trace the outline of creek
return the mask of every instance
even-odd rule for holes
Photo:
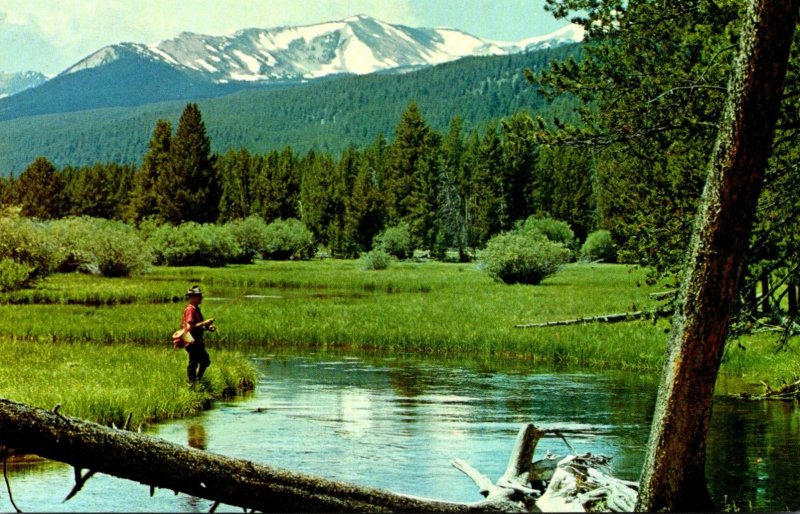
[[[157,425],[150,430],[153,435],[178,443],[287,469],[424,497],[471,502],[481,499],[473,482],[450,465],[453,458],[460,457],[494,480],[503,473],[519,427],[529,421],[542,428],[559,430],[576,451],[613,456],[610,472],[620,478],[637,480],[643,460],[657,388],[657,376],[628,372],[546,371],[493,362],[442,362],[430,359],[301,352],[279,354],[260,349],[251,356],[262,377],[255,392],[244,399],[216,403],[213,409],[194,417]],[[732,400],[720,395],[715,401],[709,444],[707,474],[711,492],[718,505],[749,511],[800,510],[800,409],[790,403]],[[9,475],[16,504],[24,511],[53,512],[105,512],[124,511],[207,512],[212,502],[158,489],[151,498],[148,486],[103,475],[92,477],[76,497],[62,504],[73,483],[73,469],[56,462],[10,466]],[[547,436],[538,443],[536,458],[549,452],[560,455],[570,452],[562,438]],[[0,511],[12,511],[6,491],[0,487]],[[223,505],[217,511],[237,512],[241,510]]]

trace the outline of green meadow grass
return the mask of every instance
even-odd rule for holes
[[[256,370],[243,358],[234,352],[222,351],[214,353],[212,365],[203,381],[191,388],[187,385],[185,369],[188,360],[184,351],[167,352],[163,349],[122,343],[111,345],[86,342],[53,343],[44,341],[24,341],[1,338],[0,346],[0,396],[48,409],[61,405],[59,412],[105,424],[113,423],[121,428],[130,414],[132,429],[142,424],[188,415],[208,407],[211,401],[252,390],[257,379]]]
[[[200,283],[207,294],[202,307],[207,317],[217,317],[219,331],[209,337],[209,344],[235,348],[250,345],[333,347],[383,351],[507,356],[561,364],[649,368],[659,365],[663,352],[663,328],[647,323],[601,324],[533,329],[514,329],[515,324],[563,319],[653,307],[654,303],[647,296],[653,289],[644,285],[644,271],[616,265],[570,265],[538,286],[506,285],[494,282],[473,265],[434,263],[399,263],[384,271],[364,271],[356,261],[333,261],[267,262],[254,265],[219,268],[159,268],[139,279],[92,279],[79,276],[58,276],[39,285],[40,295],[50,295],[50,301],[37,304],[0,304],[0,315],[7,322],[0,326],[0,335],[36,340],[59,341],[132,342],[149,345],[167,345],[167,336],[178,326],[183,305],[182,294],[190,283]],[[126,300],[115,305],[112,300],[94,304],[83,301],[91,290],[110,299],[116,286]]]

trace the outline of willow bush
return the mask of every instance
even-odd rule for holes
[[[518,283],[535,285],[540,283],[544,278],[556,272],[560,266],[569,260],[571,252],[560,243],[552,242],[542,235],[525,232],[512,231],[497,235],[488,242],[485,249],[479,253],[479,260],[483,268],[493,279],[508,284],[514,284]]]

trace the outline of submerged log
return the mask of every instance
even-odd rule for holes
[[[475,503],[460,503],[418,498],[289,471],[186,447],[146,435],[106,427],[51,411],[0,398],[0,445],[22,452],[69,464],[80,470],[90,470],[80,477],[98,472],[135,481],[156,488],[162,488],[234,506],[266,512],[361,512],[400,511],[451,512],[522,511],[522,504],[498,497]]]

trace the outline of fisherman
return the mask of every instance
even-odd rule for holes
[[[197,284],[188,289],[185,295],[188,303],[183,312],[182,329],[187,333],[184,338],[186,350],[189,356],[187,371],[188,382],[192,384],[201,379],[205,371],[211,362],[203,341],[204,332],[207,330],[212,332],[216,331],[212,318],[205,320],[199,307],[203,297],[203,293]]]

